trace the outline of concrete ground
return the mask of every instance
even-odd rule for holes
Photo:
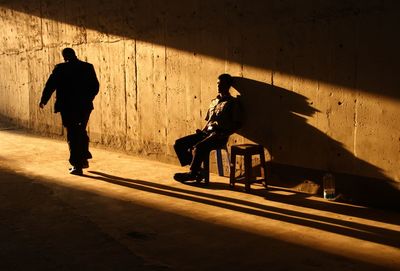
[[[252,193],[245,193],[240,183],[234,190],[229,189],[228,178],[211,174],[211,182],[208,187],[184,184],[174,181],[172,177],[175,172],[183,171],[180,167],[97,148],[91,148],[94,158],[84,176],[68,175],[68,150],[65,141],[37,137],[2,125],[0,131],[0,270],[400,270],[400,213],[326,201],[319,197],[290,192],[273,186],[266,190],[261,186],[254,185]]]

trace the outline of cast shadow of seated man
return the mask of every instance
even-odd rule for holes
[[[320,112],[308,98],[293,91],[247,78],[234,77],[233,86],[240,94],[240,100],[246,114],[241,128],[237,133],[242,136],[264,146],[269,153],[270,159],[268,165],[269,171],[281,174],[287,174],[291,182],[293,181],[292,171],[297,170],[305,175],[294,177],[296,183],[287,184],[292,187],[310,179],[307,175],[313,173],[316,181],[320,180],[324,172],[331,171],[341,176],[336,183],[338,188],[348,194],[371,194],[377,189],[393,199],[398,198],[399,192],[393,189],[391,180],[383,173],[382,169],[355,156],[352,152],[348,151],[344,145],[310,124],[309,122],[316,113]],[[277,175],[277,181],[282,181],[281,177]],[[354,191],[355,187],[364,192]],[[281,182],[274,185],[282,186]],[[365,200],[370,202],[372,200],[367,198]],[[275,181],[268,179],[269,183]]]
[[[209,157],[210,152],[215,149],[224,148],[228,142],[229,136],[236,132],[239,128],[241,124],[241,107],[238,99],[232,96],[229,91],[232,85],[233,81],[232,77],[228,74],[221,74],[218,78],[218,94],[216,98],[212,100],[206,115],[206,125],[201,129],[197,129],[195,133],[188,135],[176,140],[174,148],[181,165],[183,166],[190,165],[190,171],[183,173],[175,173],[174,179],[181,182],[193,181],[202,182],[205,178],[206,174],[208,174],[202,166]]]

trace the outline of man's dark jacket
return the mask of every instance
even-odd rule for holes
[[[99,85],[93,65],[76,59],[63,63],[57,64],[51,74],[44,88],[41,99],[41,103],[46,104],[55,90],[56,90],[56,100],[54,108],[55,112],[78,111],[93,110],[93,101],[99,90]]]

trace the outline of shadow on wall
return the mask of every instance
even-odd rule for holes
[[[55,42],[64,43],[63,34],[54,33],[52,29],[58,29],[57,22],[65,23],[78,27],[71,32],[76,34],[72,42],[76,44],[120,38],[108,36],[114,35],[174,48],[197,54],[202,54],[268,70],[273,70],[352,88],[356,85],[358,90],[375,93],[398,99],[400,98],[393,72],[397,67],[399,56],[399,39],[396,35],[400,2],[396,1],[315,1],[311,0],[295,1],[229,1],[189,0],[184,2],[176,0],[165,1],[159,0],[117,0],[113,1],[93,0],[46,1],[8,0],[0,0],[0,6],[9,9],[56,21],[47,24],[35,23],[26,19],[19,24],[25,24],[31,35],[42,33],[51,37]],[[98,30],[99,34],[87,34],[87,29]],[[43,39],[36,38],[37,46],[42,47]],[[14,18],[14,14],[6,13],[5,17],[10,16]],[[3,47],[7,48],[7,41]],[[353,75],[356,69],[357,76]],[[21,42],[20,46],[26,46]]]
[[[2,18],[9,19],[15,33],[21,30],[28,31],[27,35],[5,37],[2,50],[20,50],[24,52],[33,48],[45,48],[53,44],[64,44],[61,22],[75,27],[67,28],[73,44],[100,44],[104,46],[111,41],[119,41],[122,37],[134,40],[138,44],[143,41],[200,55],[210,56],[247,67],[257,67],[263,70],[270,70],[328,83],[399,100],[398,82],[393,73],[397,69],[399,57],[399,37],[395,35],[399,19],[398,13],[400,2],[396,1],[292,1],[215,1],[206,0],[170,1],[117,0],[113,1],[93,0],[64,0],[56,1],[0,0]],[[338,168],[343,172],[351,172],[360,176],[372,176],[377,179],[362,177],[362,186],[355,183],[354,187],[362,187],[361,195],[368,189],[372,192],[376,191],[376,186],[384,186],[386,190],[393,191],[392,186],[380,169],[355,157],[336,141],[307,123],[306,119],[317,112],[304,97],[289,91],[247,79],[240,79],[236,85],[248,110],[248,122],[242,132],[245,137],[265,145],[272,156],[275,164],[289,164],[304,168],[314,168],[333,171]],[[36,16],[29,19],[19,16],[15,11]],[[167,56],[165,60],[174,59],[166,49]],[[348,177],[353,184],[360,178]],[[39,18],[53,20],[48,22]],[[99,31],[94,33],[87,29]]]
[[[258,81],[246,78],[234,77],[234,88],[240,93],[240,97],[245,113],[243,126],[238,133],[246,138],[263,145],[267,150],[271,157],[270,165],[273,184],[293,186],[306,180],[310,180],[320,184],[323,176],[326,172],[334,172],[337,182],[337,190],[350,200],[369,204],[374,199],[378,199],[372,205],[385,205],[395,203],[400,195],[400,191],[395,187],[395,183],[384,174],[381,169],[356,157],[339,142],[307,123],[307,118],[312,116],[319,111],[309,103],[307,97],[288,90]]]

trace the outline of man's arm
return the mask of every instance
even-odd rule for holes
[[[89,97],[93,100],[96,95],[98,94],[99,90],[99,81],[98,81],[94,67],[91,63],[90,65],[89,72],[89,86],[88,86],[90,93],[91,97]]]
[[[51,97],[57,86],[57,65],[49,77],[46,83],[42,93],[41,99],[39,105],[40,108],[43,108],[47,103]]]
[[[242,120],[242,116],[241,107],[237,98],[231,98],[227,103],[223,104],[223,108],[219,108],[219,113],[216,117],[215,121],[211,124],[213,127],[213,131],[214,131],[222,135],[230,135],[236,132],[241,126]]]
[[[210,124],[211,122],[212,124],[212,116],[214,113],[215,106],[218,104],[219,100],[220,99],[216,98],[212,100],[207,111],[205,119],[206,120],[206,124],[204,126],[201,130],[199,129],[196,130],[196,133],[204,132],[208,131]]]

